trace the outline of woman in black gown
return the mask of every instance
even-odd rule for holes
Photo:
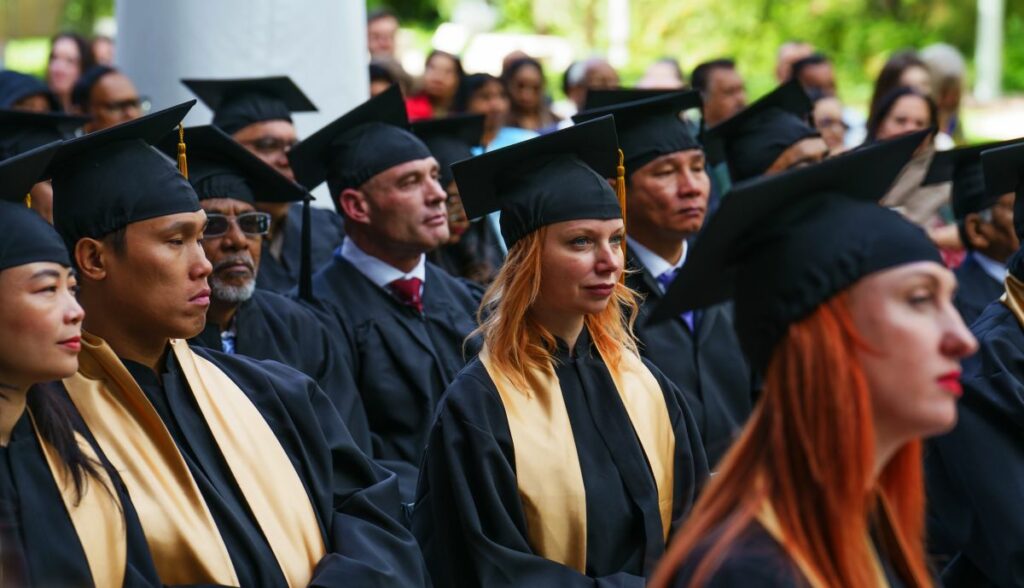
[[[53,155],[54,144],[0,163],[0,586],[155,586],[159,583],[143,534],[120,482],[90,439],[65,395],[46,383],[68,376],[77,370],[83,312],[75,299],[75,279],[64,243],[50,225],[24,204],[25,196]]]
[[[737,336],[753,366],[763,375],[763,394],[748,424],[672,544],[650,585],[656,587],[927,587],[934,583],[924,554],[924,499],[920,438],[948,431],[956,421],[961,360],[978,346],[951,303],[956,281],[924,232],[897,213],[876,205],[923,137],[920,133],[852,153],[733,190],[711,221],[655,316],[666,317],[734,295]]]
[[[610,116],[455,164],[453,171],[471,218],[497,210],[510,255],[482,302],[484,348],[447,389],[423,460],[413,524],[436,586],[641,586],[665,547],[667,537],[689,510],[709,471],[694,421],[679,392],[656,368],[639,357],[627,317],[636,296],[622,284],[625,240],[620,200],[605,178],[616,176],[617,141]]]

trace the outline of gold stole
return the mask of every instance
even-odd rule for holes
[[[529,542],[535,553],[585,574],[587,545],[586,494],[573,432],[558,380],[552,368],[527,373],[527,389],[523,390],[515,386],[508,377],[493,368],[486,345],[479,357],[497,389],[506,413],[514,448],[517,484],[525,515]],[[638,357],[624,350],[614,382],[648,461],[657,487],[663,531],[666,538],[670,526],[673,501],[675,438],[661,386]]]
[[[1021,326],[1024,327],[1024,283],[1009,273],[1004,280],[1005,292],[999,300],[1008,307],[1017,319]]]
[[[93,448],[86,439],[76,432],[75,437],[79,447],[85,456],[95,464],[98,480],[86,475],[83,483],[81,497],[76,494],[73,481],[56,449],[40,436],[33,417],[29,414],[36,436],[85,554],[94,585],[98,587],[123,585],[127,556],[126,527],[123,511],[117,497],[116,490]]]
[[[768,500],[764,500],[755,518],[765,529],[781,546],[785,546],[784,535],[776,513]],[[804,578],[812,588],[828,588],[823,580],[816,574],[808,563],[803,558],[796,554],[786,552],[786,554],[795,564]],[[872,555],[872,566],[878,588],[889,588],[889,584],[880,565],[878,555],[869,537],[865,537],[869,550]],[[882,516],[888,516],[884,504],[884,500],[880,499],[882,503]]]
[[[208,508],[172,437],[144,393],[105,341],[83,331],[79,373],[63,381],[73,401],[114,467],[120,472],[138,513],[162,581],[169,584],[212,583],[235,586],[239,583],[229,555]],[[194,354],[183,340],[171,340],[171,347],[199,408],[229,468],[290,586],[307,586],[315,566],[325,554],[324,540],[310,501],[294,467],[267,423],[246,395],[212,363]]]

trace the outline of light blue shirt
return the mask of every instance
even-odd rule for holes
[[[1002,283],[1005,279],[1007,272],[1006,266],[976,251],[970,253],[981,267],[984,272],[997,282]]]

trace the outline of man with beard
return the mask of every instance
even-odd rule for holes
[[[241,79],[181,80],[185,85],[214,112],[212,124],[231,136],[236,141],[288,179],[295,180],[287,154],[298,141],[291,113],[316,111],[316,107],[288,76],[271,77]],[[256,208],[272,215],[270,231],[263,245],[262,267],[257,277],[257,287],[281,293],[290,292],[300,281],[301,257],[302,205],[278,199],[272,202],[258,202]],[[314,270],[327,264],[344,235],[341,218],[325,209],[310,207],[310,263]]]
[[[162,583],[170,585],[275,586],[423,586],[428,582],[416,541],[402,525],[396,476],[373,463],[357,446],[328,398],[309,377],[283,364],[189,346],[185,341],[204,330],[210,294],[207,281],[212,269],[201,245],[207,218],[191,185],[165,156],[151,146],[178,125],[194,101],[64,143],[52,160],[55,226],[69,248],[79,281],[79,302],[86,311],[78,371],[62,384],[93,436],[123,479],[137,511]],[[183,144],[178,155],[179,170],[187,170]]]
[[[298,302],[277,293],[256,288],[263,239],[269,231],[270,215],[255,208],[258,202],[296,202],[306,197],[306,191],[268,166],[216,127],[206,126],[184,130],[188,153],[189,179],[207,215],[207,225],[204,231],[203,249],[214,268],[209,278],[211,294],[205,330],[189,342],[232,354],[236,353],[259,359],[272,359],[299,370],[314,379],[335,405],[356,441],[365,452],[371,452],[369,432],[363,407],[350,372],[329,332],[318,315]],[[173,132],[160,143],[161,150],[172,156],[177,154],[178,132]]]
[[[424,254],[449,240],[445,192],[438,182],[439,165],[423,142],[408,131],[405,106],[398,88],[394,87],[334,121],[294,148],[289,155],[299,182],[311,189],[326,180],[337,210],[345,219],[347,237],[331,262],[313,277],[313,295],[336,317],[349,348],[348,356],[370,423],[375,458],[384,459],[399,474],[403,497],[410,502],[414,496],[419,463],[439,399],[453,378],[479,349],[478,341],[466,339],[476,326],[475,316],[480,294],[479,288],[454,277],[426,260]]]

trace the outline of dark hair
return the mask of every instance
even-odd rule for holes
[[[81,500],[86,476],[91,476],[97,481],[101,481],[98,468],[104,468],[113,479],[110,469],[105,465],[86,456],[79,446],[75,434],[74,421],[78,418],[58,382],[34,384],[27,393],[26,404],[34,419],[39,435],[56,450],[66,471],[72,478],[76,495],[76,503]],[[104,486],[108,492],[113,490]]]
[[[913,49],[906,49],[895,53],[890,57],[883,67],[877,78],[869,107],[869,113],[876,111],[882,99],[901,86],[901,77],[906,70],[912,67],[919,67],[929,71],[926,64],[919,58]]]
[[[459,82],[461,82],[465,75],[461,60],[457,55],[438,49],[433,49],[428,55],[425,61],[425,64],[429,64],[432,59],[439,56],[448,58],[453,62]]]
[[[100,80],[105,76],[112,73],[119,73],[115,68],[103,65],[94,65],[79,76],[73,87],[71,95],[71,103],[76,106],[84,113],[85,113],[89,106],[91,91]]]
[[[126,225],[103,236],[100,240],[109,244],[113,252],[117,255],[123,255],[126,250],[126,237],[127,225]],[[77,260],[75,256],[75,249],[76,243],[66,240],[64,241],[70,255],[72,267],[77,273],[80,269],[77,264]]]
[[[501,81],[507,85],[519,70],[524,67],[531,66],[535,68],[541,73],[541,77],[544,78],[544,71],[540,62],[532,57],[522,57],[509,62],[502,72],[500,77]]]
[[[817,65],[830,64],[828,57],[821,53],[815,53],[807,57],[802,58],[793,63],[791,67],[790,79],[798,79],[803,70],[806,68]]]
[[[386,18],[394,18],[397,22],[398,18],[393,11],[386,7],[381,7],[370,11],[367,15],[367,25],[375,21]]]
[[[378,62],[371,60],[368,66],[370,82],[383,81],[393,84],[397,83],[395,78],[387,67]]]
[[[926,102],[929,112],[929,126],[935,129],[938,124],[938,113],[936,104],[931,97],[909,87],[899,87],[882,97],[876,109],[870,113],[866,126],[867,130],[866,143],[877,140],[877,134],[883,122],[900,99],[907,96],[917,96]]]
[[[728,58],[720,58],[699,64],[693,71],[691,78],[691,84],[694,89],[703,92],[707,91],[712,72],[717,69],[727,69],[731,70],[735,69],[735,60]]]
[[[61,39],[68,39],[74,42],[78,49],[79,53],[79,70],[80,74],[91,68],[95,63],[94,57],[91,50],[91,44],[82,36],[74,32],[66,31],[58,34],[52,38],[50,54],[48,61],[52,60],[52,50],[54,45]]]
[[[469,74],[463,78],[453,100],[451,111],[454,113],[462,113],[466,112],[470,101],[479,90],[489,83],[493,82],[504,88],[499,79],[487,73]]]

